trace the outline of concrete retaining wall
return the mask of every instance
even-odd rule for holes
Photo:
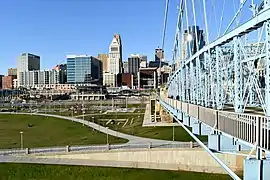
[[[96,153],[80,154],[51,155],[43,156],[38,156],[38,158],[46,158],[75,159],[101,161],[105,162],[108,161],[112,162],[113,161],[121,163],[122,162],[130,162],[122,164],[128,164],[127,168],[128,167],[139,168],[162,169],[173,170],[181,170],[202,172],[217,173],[225,173],[223,169],[206,152],[200,149],[187,150],[175,149],[166,150],[162,149],[152,149],[150,150],[143,150],[121,151],[112,151]],[[229,166],[232,170],[237,171],[243,171],[243,163],[244,157],[227,154],[217,154],[218,157]]]

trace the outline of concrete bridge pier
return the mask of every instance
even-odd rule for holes
[[[215,151],[232,152],[234,152],[246,150],[251,150],[251,148],[243,144],[236,139],[235,138],[226,136],[219,132],[214,132],[214,133],[209,135],[208,138],[208,145],[209,149],[211,149]]]
[[[238,139],[233,138],[233,142],[235,146],[235,151],[250,151],[251,149],[252,148],[244,144],[239,141],[238,140]]]
[[[193,134],[197,135],[201,135],[201,122],[195,118],[191,117],[190,116],[191,121],[192,131]]]
[[[270,159],[261,159],[252,158],[248,159],[245,159],[244,162],[244,180],[269,180],[270,178]]]
[[[238,146],[240,145],[236,143],[234,138],[232,137],[228,137],[221,134],[220,137],[220,151],[233,152],[237,151],[237,149],[242,149]]]
[[[211,131],[212,131],[210,127],[205,124],[197,119],[193,118],[192,131],[194,134],[199,135],[204,135],[202,136],[210,135]]]
[[[177,110],[177,119],[181,121],[182,123],[183,121],[183,113],[179,110]]]
[[[203,123],[201,123],[201,135],[207,135],[207,136],[211,134],[212,130],[211,127],[210,127],[207,125]]]
[[[220,151],[220,138],[221,140],[220,136],[221,136],[218,132],[214,132],[208,136],[208,148],[214,151]]]
[[[190,127],[191,123],[190,122],[190,117],[185,113],[183,113],[183,124],[189,127]]]

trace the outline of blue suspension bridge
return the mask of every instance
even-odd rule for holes
[[[169,112],[174,118],[222,167],[234,179],[241,179],[228,166],[217,157],[216,153],[230,152],[237,155],[247,151],[244,163],[244,180],[270,180],[270,174],[270,60],[270,0],[180,0],[177,25],[173,49],[172,64],[173,70],[169,78],[166,88],[160,90],[157,100],[165,110]],[[208,145],[204,145],[195,135],[208,135]],[[167,0],[164,25],[164,32],[166,27],[168,4]],[[163,33],[162,48],[164,45],[165,33]],[[191,131],[186,127],[192,127]]]

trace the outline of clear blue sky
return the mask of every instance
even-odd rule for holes
[[[154,50],[157,46],[161,46],[161,41],[165,4],[165,0],[2,0],[0,7],[0,60],[1,64],[0,69],[0,74],[6,74],[8,67],[16,67],[16,57],[23,52],[30,52],[41,56],[41,69],[47,69],[51,68],[58,63],[65,62],[65,56],[68,54],[86,54],[95,56],[99,53],[108,53],[108,48],[114,33],[120,33],[122,39],[123,49],[123,60],[127,60],[128,55],[132,53],[138,53],[147,55],[149,60],[154,60]],[[166,38],[165,45],[165,55],[167,60],[170,60],[172,52],[177,20],[177,6],[180,0],[170,0]],[[212,0],[207,0],[207,10],[210,35],[210,40],[217,36],[218,27],[220,19],[223,5],[223,0],[215,0],[215,12],[212,5]],[[224,30],[236,11],[231,0],[227,0],[225,4],[224,17],[224,25],[220,28]],[[202,10],[202,0],[195,0],[196,4],[196,12],[199,26],[204,29]],[[192,13],[191,4],[191,0],[187,0],[189,8],[189,13]],[[193,24],[193,17],[189,16],[189,25]],[[237,0],[232,1],[239,3]],[[213,15],[216,12],[216,17]]]
[[[0,74],[6,74],[7,68],[16,66],[16,57],[22,52],[30,52],[41,56],[41,68],[47,69],[52,67],[56,64],[65,61],[65,55],[70,54],[86,54],[95,56],[99,53],[107,53],[109,45],[112,39],[114,33],[120,33],[123,45],[124,60],[127,60],[128,54],[135,53],[147,54],[150,61],[154,58],[154,49],[161,44],[161,40],[163,20],[165,5],[165,0],[6,0],[1,2],[0,11],[0,21],[1,25],[0,38],[0,60],[1,64],[0,69]],[[168,31],[171,35],[167,39],[166,43],[169,50],[168,56],[171,56],[171,52],[174,35],[176,28],[177,8],[177,1],[170,3],[170,18],[168,22]]]

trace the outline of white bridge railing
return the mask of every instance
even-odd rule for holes
[[[270,150],[270,136],[269,138],[270,130],[270,117],[263,116],[259,115],[242,113],[238,113],[225,111],[220,111],[192,104],[187,103],[172,99],[168,98],[161,98],[161,100],[173,108],[191,117],[195,118],[216,129],[233,136],[239,139],[241,139],[252,144],[255,144],[264,149]]]

